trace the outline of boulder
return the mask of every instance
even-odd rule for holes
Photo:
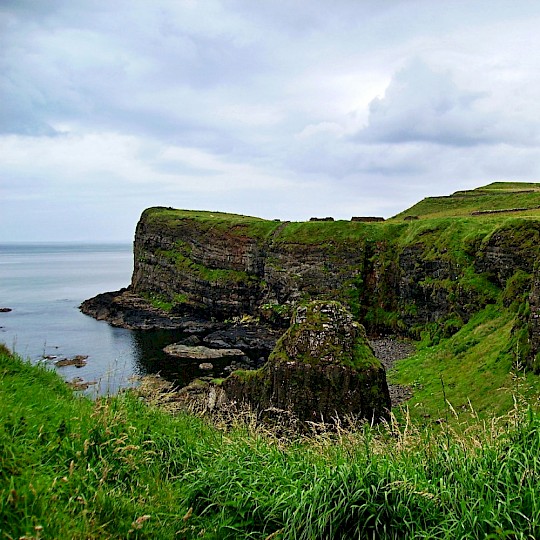
[[[165,353],[171,356],[188,360],[202,360],[217,359],[235,357],[244,357],[244,352],[238,349],[213,349],[203,346],[191,346],[178,343],[176,344],[168,345],[163,349]]]
[[[289,328],[277,343],[265,366],[259,370],[235,372],[223,382],[223,388],[229,400],[246,401],[259,411],[278,408],[292,412],[300,421],[331,422],[354,418],[376,422],[386,417],[391,405],[384,367],[375,356],[367,340],[364,327],[353,320],[352,314],[337,301],[316,301],[296,309]]]

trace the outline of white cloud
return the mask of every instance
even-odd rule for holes
[[[383,98],[376,98],[370,103],[368,125],[357,134],[358,141],[392,143],[422,142],[454,146],[470,146],[503,143],[514,145],[536,145],[538,141],[538,126],[534,122],[512,118],[512,112],[508,110],[492,110],[489,103],[483,103],[490,98],[488,93],[471,91],[459,88],[454,82],[450,73],[436,72],[422,61],[416,60],[405,68],[396,73],[388,87]]]
[[[540,4],[523,0],[437,3],[424,0],[365,2],[301,0],[286,2],[221,1],[127,0],[106,3],[89,0],[5,1],[0,4],[0,181],[6,206],[0,231],[19,238],[106,235],[109,230],[129,238],[141,209],[154,204],[232,211],[288,219],[304,219],[316,215],[394,214],[425,195],[442,194],[503,178],[533,181],[539,179],[540,58],[533,52],[540,47]],[[15,229],[9,222],[21,215],[29,216]],[[100,227],[89,227],[93,215],[99,216]]]

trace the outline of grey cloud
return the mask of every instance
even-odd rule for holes
[[[537,131],[532,122],[523,122],[523,118],[512,118],[503,110],[489,110],[482,106],[485,101],[489,101],[489,93],[468,91],[459,88],[448,73],[442,73],[432,69],[422,61],[415,60],[402,70],[396,73],[386,90],[384,97],[375,99],[370,103],[368,124],[356,134],[355,140],[366,143],[386,143],[395,144],[421,142],[460,147],[502,143],[524,145],[537,143]]]

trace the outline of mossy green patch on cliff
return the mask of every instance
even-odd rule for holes
[[[151,303],[151,305],[158,309],[162,310],[166,312],[171,312],[176,306],[183,305],[188,303],[188,296],[185,294],[175,294],[171,299],[163,294],[152,292],[148,292],[146,293],[141,293],[141,296]]]
[[[172,250],[160,250],[158,253],[172,260],[177,268],[187,271],[191,274],[201,279],[210,283],[222,284],[231,283],[251,283],[258,282],[257,278],[249,273],[237,270],[214,268],[209,268],[204,265],[195,262],[180,251]]]
[[[335,364],[360,370],[376,367],[381,368],[381,362],[375,357],[366,337],[365,330],[361,325],[353,321],[351,314],[337,301],[315,301],[303,306],[299,306],[293,316],[293,323],[277,343],[269,358],[270,361],[307,363],[312,365],[327,364]]]

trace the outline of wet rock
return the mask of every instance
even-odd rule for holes
[[[89,356],[78,355],[72,358],[68,358],[59,360],[54,363],[56,367],[74,366],[78,368],[84,367],[87,363],[86,361]]]
[[[214,347],[225,347],[238,348],[247,351],[256,351],[260,354],[268,356],[275,346],[279,337],[283,334],[282,330],[274,329],[264,325],[254,324],[256,325],[235,325],[225,329],[213,332],[203,338],[203,342],[208,345]]]
[[[166,354],[178,358],[189,360],[196,360],[219,359],[233,357],[244,357],[243,351],[236,349],[213,349],[203,346],[189,346],[177,343],[177,344],[168,345],[163,349]]]
[[[79,377],[75,377],[70,381],[66,381],[66,384],[72,389],[76,391],[80,391],[87,390],[90,386],[98,384],[97,383],[97,381],[85,381],[81,378]]]
[[[100,320],[108,321],[111,325],[128,329],[142,330],[165,329],[179,329],[187,333],[196,334],[208,333],[223,328],[223,324],[187,315],[181,316],[170,313],[156,307],[128,287],[117,291],[103,293],[84,301],[80,306],[80,310],[85,314]]]
[[[181,344],[189,346],[196,346],[201,344],[201,341],[199,337],[195,335],[191,335],[186,338],[178,342],[178,344]]]
[[[204,363],[199,364],[199,369],[208,371],[213,369],[214,367],[212,363],[206,362],[202,362]]]

